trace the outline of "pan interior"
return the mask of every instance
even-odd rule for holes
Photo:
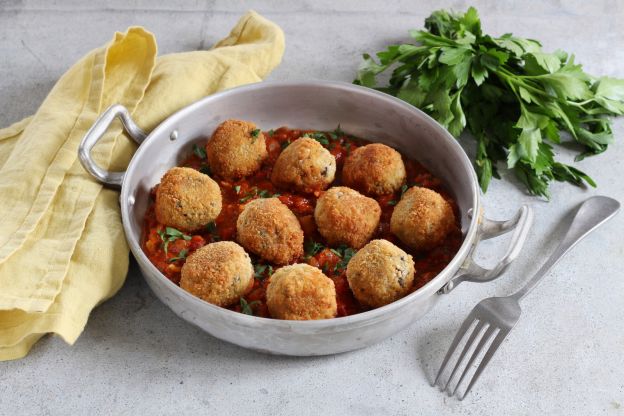
[[[135,154],[124,179],[121,201],[129,241],[136,255],[139,250],[144,214],[147,208],[150,190],[168,169],[179,164],[191,150],[194,143],[204,142],[221,121],[232,118],[253,121],[263,130],[284,126],[303,129],[334,130],[339,124],[342,130],[370,141],[384,143],[396,148],[410,158],[417,160],[444,182],[460,207],[463,236],[468,233],[472,220],[467,214],[470,209],[476,209],[478,194],[475,174],[468,158],[453,137],[433,120],[417,109],[393,97],[368,89],[349,84],[319,81],[303,83],[267,82],[233,89],[206,98],[174,114],[153,131]]]

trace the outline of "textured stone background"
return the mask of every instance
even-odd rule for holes
[[[495,181],[485,198],[486,212],[495,219],[509,218],[522,203],[531,203],[537,217],[523,255],[500,280],[489,284],[465,284],[443,299],[429,315],[398,335],[368,349],[329,357],[296,359],[262,355],[220,342],[181,320],[152,295],[133,264],[125,286],[118,295],[95,310],[83,335],[72,348],[52,336],[41,340],[24,360],[0,364],[0,414],[134,414],[283,414],[288,415],[333,414],[573,415],[624,414],[624,215],[620,215],[582,243],[556,267],[547,280],[523,302],[524,317],[500,349],[471,395],[462,403],[444,396],[428,385],[460,323],[478,300],[491,295],[506,295],[521,285],[553,248],[561,234],[558,223],[577,203],[594,194],[605,194],[624,201],[624,147],[621,141],[624,125],[621,119],[614,124],[617,143],[604,154],[579,163],[579,167],[595,178],[600,188],[587,190],[559,184],[552,186],[552,201],[546,202],[528,196],[511,181]],[[34,112],[60,75],[79,57],[132,25],[143,25],[156,34],[161,54],[205,48],[226,34],[245,9],[252,8],[279,24],[286,32],[287,48],[282,65],[269,77],[274,80],[319,79],[351,81],[363,51],[373,52],[394,41],[405,40],[408,29],[421,27],[426,16],[439,7],[463,10],[472,4],[479,8],[485,31],[495,34],[510,33],[542,40],[546,50],[561,48],[574,53],[589,73],[624,77],[624,3],[616,1],[399,1],[304,1],[300,2],[168,1],[142,1],[80,2],[0,0],[0,125],[7,125]],[[478,255],[481,262],[491,265],[504,248],[505,237],[483,246]],[[571,151],[557,149],[562,160],[571,160]],[[474,153],[470,141],[464,141],[469,154]]]

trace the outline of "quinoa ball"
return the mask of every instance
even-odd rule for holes
[[[342,173],[342,177],[344,184],[368,195],[380,195],[389,194],[399,190],[406,180],[406,170],[402,159],[400,153],[388,146],[378,143],[373,143],[357,148],[346,158]]]
[[[303,137],[296,140],[283,150],[277,159],[274,165],[271,177],[271,181],[277,186],[282,188],[291,189],[304,193],[311,193],[325,189],[329,186],[334,179],[336,171],[336,161],[333,155],[318,142],[312,138]]]
[[[193,231],[203,227],[217,218],[222,208],[222,198],[220,189],[218,184],[208,176],[192,168],[180,167],[174,167],[164,174],[156,191],[155,202],[155,212],[157,220],[162,224],[185,231]]]
[[[386,240],[372,240],[352,257],[347,266],[347,279],[350,287],[356,299],[364,306],[374,308],[383,306],[401,298],[408,294],[413,283],[415,270],[412,257],[398,247]]]
[[[266,292],[266,300],[270,315],[274,318],[290,320],[304,320],[327,319],[335,317],[337,312],[336,292],[334,282],[317,268],[306,264],[296,264],[278,269],[271,277]]]
[[[246,204],[237,221],[237,240],[244,248],[270,262],[280,265],[292,263],[303,254],[303,248],[304,234],[297,218],[278,198],[255,199]]]
[[[245,295],[253,286],[254,269],[250,257],[240,245],[230,241],[223,241],[209,244],[197,250],[188,257],[181,269],[180,287],[192,294],[208,302],[219,306],[226,307],[238,302],[241,296]]]
[[[314,215],[319,233],[324,237],[330,246],[336,246],[342,244],[358,249],[365,245],[372,237],[379,224],[381,213],[381,209],[378,203],[374,199],[364,196],[358,192],[347,187],[333,187],[319,197],[315,208]]]
[[[391,232],[395,235],[406,245],[416,250],[427,250],[440,245],[455,225],[455,217],[451,205],[438,193],[430,189],[419,187],[413,187],[406,191],[393,211],[390,224]]]
[[[206,153],[209,165],[213,173],[227,179],[235,179],[253,174],[260,169],[263,162],[268,156],[264,135],[253,122],[230,119],[225,121],[219,125],[206,145]]]

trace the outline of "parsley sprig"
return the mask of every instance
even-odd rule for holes
[[[311,239],[308,239],[304,240],[304,249],[305,259],[309,259],[313,257],[325,248],[326,247],[322,244],[317,242]]]
[[[356,250],[343,244],[335,248],[329,248],[320,243],[310,239],[306,239],[304,242],[304,249],[305,259],[307,260],[324,250],[327,249],[340,258],[333,269],[330,271],[334,272],[341,271],[345,269],[353,255],[357,252]],[[327,265],[323,265],[323,272],[327,273],[331,270],[327,269]]]
[[[310,138],[315,140],[320,143],[320,144],[325,146],[329,145],[329,141],[325,133],[321,132],[307,132],[309,133],[304,133],[302,137]]]
[[[604,152],[614,140],[609,116],[624,114],[624,80],[589,76],[574,60],[574,56],[560,50],[546,54],[537,40],[515,37],[511,34],[494,37],[483,33],[477,10],[471,7],[463,14],[455,14],[442,10],[435,12],[425,20],[425,30],[410,30],[411,37],[419,44],[397,44],[377,53],[378,62],[366,53],[354,83],[376,88],[396,96],[424,110],[457,137],[467,129],[478,143],[475,164],[482,190],[486,191],[492,177],[501,178],[498,171],[502,162],[515,173],[531,194],[549,197],[548,187],[551,181],[566,181],[575,185],[597,186],[590,177],[578,169],[555,160],[553,145],[572,140],[582,145],[576,160]],[[392,74],[387,86],[377,87],[376,76],[392,67]]]
[[[266,198],[277,197],[281,195],[280,193],[273,193],[269,191],[264,189],[260,189],[254,186],[245,196],[239,199],[239,203],[244,203],[252,199],[259,198]]]
[[[168,254],[168,247],[169,243],[181,238],[187,241],[191,240],[192,237],[183,233],[175,228],[171,227],[165,227],[165,229],[157,231],[157,232],[161,239],[163,249],[166,255]]]
[[[245,299],[242,297],[240,298],[241,312],[244,314],[250,315],[254,315],[252,307],[260,303],[260,302],[256,300],[256,301],[249,302]]]
[[[266,277],[270,277],[273,273],[273,269],[272,265],[268,264],[255,264],[254,267],[254,277],[260,280],[264,280]]]
[[[188,249],[184,249],[179,252],[178,256],[171,258],[166,261],[169,263],[173,263],[180,260],[186,259],[188,253]]]
[[[221,240],[220,236],[217,230],[217,226],[215,222],[213,221],[209,223],[208,223],[205,228],[207,233],[209,234],[213,242],[216,242]]]
[[[207,158],[206,150],[202,147],[201,148],[198,144],[194,144],[193,147],[193,152],[199,159],[204,160]]]
[[[337,255],[342,259],[336,264],[334,271],[341,270],[345,269],[353,256],[357,251],[354,249],[345,245],[341,245],[335,249],[330,250]]]

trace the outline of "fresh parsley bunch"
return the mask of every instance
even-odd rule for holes
[[[366,53],[355,83],[384,91],[424,110],[457,137],[467,128],[477,141],[476,168],[482,190],[486,192],[492,176],[499,178],[498,161],[505,161],[508,169],[512,169],[533,195],[549,196],[548,187],[551,180],[566,181],[579,186],[585,183],[597,186],[589,176],[572,166],[556,162],[552,145],[565,140],[574,140],[582,146],[575,160],[604,152],[613,140],[611,124],[607,116],[624,114],[624,81],[606,77],[596,78],[585,73],[580,65],[574,63],[574,56],[559,50],[551,54],[543,52],[539,41],[520,38],[507,34],[497,38],[482,33],[480,20],[476,9],[470,8],[463,16],[439,10],[425,20],[425,30],[412,30],[409,35],[420,44],[392,45],[377,54],[379,63]],[[393,67],[388,86],[376,87],[376,76]]]

